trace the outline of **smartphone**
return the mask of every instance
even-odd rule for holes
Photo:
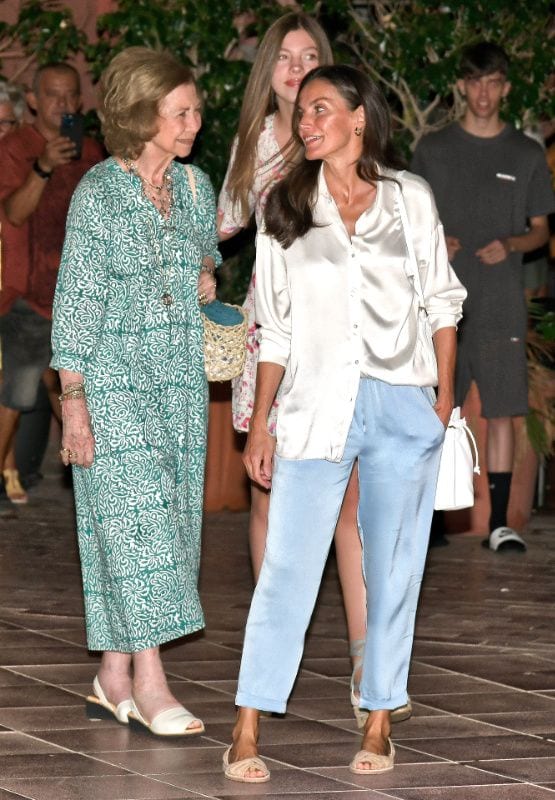
[[[60,130],[60,135],[68,138],[75,144],[76,152],[72,159],[78,160],[81,156],[83,137],[83,117],[80,113],[73,114],[67,113],[62,115]]]

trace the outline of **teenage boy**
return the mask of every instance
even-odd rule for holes
[[[463,50],[457,87],[466,101],[466,109],[461,119],[440,131],[423,137],[415,150],[411,168],[430,182],[444,227],[449,257],[459,279],[468,291],[459,337],[456,377],[456,404],[463,403],[472,381],[476,382],[481,397],[482,415],[488,420],[487,459],[491,501],[490,534],[483,544],[493,550],[526,549],[526,544],[519,534],[507,526],[507,514],[514,455],[513,417],[528,414],[528,396],[526,348],[527,315],[523,279],[522,255],[546,244],[549,234],[547,217],[555,208],[550,178],[544,154],[538,144],[501,119],[500,108],[510,90],[508,57],[502,48],[490,42],[480,42]]]

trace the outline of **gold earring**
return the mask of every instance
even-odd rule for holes
[[[354,132],[356,136],[361,136],[362,132],[362,128],[358,127],[355,127]]]

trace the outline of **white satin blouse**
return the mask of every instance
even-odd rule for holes
[[[260,361],[276,363],[285,367],[277,425],[277,453],[284,458],[341,460],[354,409],[360,377],[372,377],[394,384],[427,385],[413,365],[417,333],[418,300],[408,275],[412,273],[395,196],[395,184],[389,180],[379,181],[374,204],[358,218],[351,239],[328,188],[321,168],[314,212],[315,226],[286,250],[262,231],[257,238],[256,282],[256,318],[261,328]],[[386,175],[400,180],[418,264],[425,303],[433,334],[442,327],[457,327],[466,293],[449,264],[443,232],[429,185],[412,173],[386,171]]]

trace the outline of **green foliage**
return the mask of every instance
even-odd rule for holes
[[[512,62],[511,80],[512,86],[504,111],[507,118],[519,125],[529,124],[544,116],[549,118],[555,115],[555,97],[548,90],[546,78],[554,69],[553,40],[546,32],[549,28],[550,4],[547,0],[515,0],[509,4],[504,0],[452,0],[443,4],[427,0],[368,0],[364,2],[333,0],[334,11],[339,15],[341,33],[336,43],[340,57],[363,67],[382,86],[393,109],[398,136],[405,150],[409,150],[423,133],[443,126],[461,112],[461,100],[453,91],[460,54],[464,46],[484,39],[494,41],[505,48]]]
[[[552,443],[547,433],[546,425],[542,416],[536,409],[530,409],[525,421],[527,434],[529,441],[534,451],[540,456],[552,456]]]
[[[529,305],[529,315],[534,324],[534,330],[538,333],[542,340],[548,343],[555,343],[555,312],[551,310],[545,310],[540,301],[539,303],[532,301]]]
[[[549,33],[551,0],[448,0],[440,4],[434,0],[306,0],[298,5],[320,19],[331,38],[337,62],[349,62],[366,69],[384,90],[393,110],[397,140],[406,154],[423,133],[446,124],[461,111],[461,99],[452,91],[462,46],[481,39],[491,39],[505,47],[513,61],[512,88],[505,108],[506,117],[521,125],[555,115],[555,96],[547,91],[546,76],[553,73],[553,38]],[[70,54],[83,49],[94,77],[98,78],[115,53],[128,46],[139,45],[167,49],[195,68],[205,101],[204,124],[194,151],[195,161],[209,173],[217,191],[223,179],[250,65],[247,61],[228,59],[237,36],[233,23],[237,15],[255,10],[257,19],[249,27],[249,34],[260,35],[285,9],[273,0],[262,0],[255,5],[251,0],[118,0],[116,10],[98,18],[98,42],[86,43],[84,34],[75,27],[69,11],[45,0],[30,0],[22,5],[18,21],[12,26],[0,22],[0,56],[9,47],[19,45],[25,54],[41,63],[51,60],[64,60]],[[250,271],[252,251],[247,250],[245,255],[234,255],[237,266],[229,271],[225,291],[235,299]]]
[[[555,401],[553,391],[555,372],[555,312],[550,310],[543,300],[538,298],[531,301],[528,306],[529,316],[531,323],[527,337],[527,349],[529,392],[531,405],[526,421],[528,438],[534,450],[540,455],[546,456],[553,455],[555,438]]]
[[[229,157],[232,139],[236,131],[244,91],[251,65],[244,60],[230,60],[228,56],[236,37],[233,21],[236,15],[251,8],[250,3],[243,0],[236,2],[208,2],[200,0],[119,0],[117,11],[100,16],[97,26],[99,37],[98,42],[87,47],[86,54],[94,75],[97,79],[116,52],[130,46],[139,45],[168,50],[183,62],[194,68],[204,100],[203,127],[197,139],[193,155],[195,162],[209,174],[217,192],[222,184]],[[220,296],[227,301],[241,303],[245,295],[254,257],[252,242],[231,254],[220,272]],[[252,27],[252,33],[259,36],[284,9],[269,0],[257,6],[257,18]]]
[[[84,33],[76,27],[70,9],[50,5],[39,0],[30,0],[22,5],[16,22],[12,26],[5,23],[0,24],[0,57],[10,48],[16,49],[20,48],[23,56],[28,56],[23,65],[35,62],[39,64],[66,60],[69,55],[82,51],[86,45],[86,38]]]
[[[216,187],[220,185],[224,176],[233,136],[236,130],[244,89],[250,69],[250,63],[240,60],[231,60],[227,57],[237,35],[232,23],[237,14],[250,8],[249,2],[208,2],[202,0],[119,0],[117,11],[100,16],[97,25],[99,41],[87,47],[86,54],[94,75],[97,79],[116,52],[130,46],[139,45],[168,50],[183,62],[194,68],[204,97],[203,130],[199,136],[194,155],[196,162],[209,173]],[[283,10],[273,2],[265,2],[259,6],[253,33],[259,33]]]

